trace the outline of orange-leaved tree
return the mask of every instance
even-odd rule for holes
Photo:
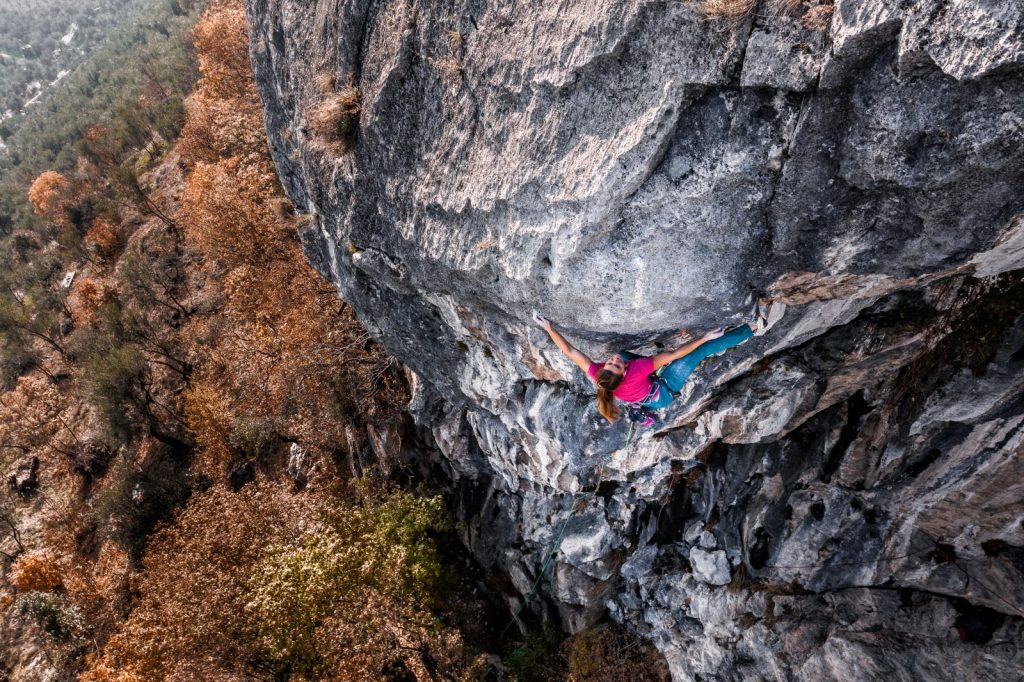
[[[439,498],[421,498],[392,489],[362,485],[338,491],[334,496],[308,492],[296,493],[283,484],[253,483],[236,492],[219,485],[194,496],[173,524],[158,532],[147,549],[137,602],[128,618],[107,643],[102,655],[92,655],[82,681],[141,680],[287,678],[379,679],[386,668],[397,663],[430,679],[438,667],[450,675],[465,665],[460,634],[440,622],[429,610],[443,587],[444,572],[431,534],[447,526]]]
[[[223,158],[235,156],[244,157],[250,162],[256,162],[266,155],[261,110],[249,59],[245,8],[236,1],[218,1],[212,3],[194,30],[193,39],[199,61],[200,81],[186,103],[186,118],[178,150],[187,163],[207,162],[214,163]]]
[[[70,186],[68,180],[61,174],[55,171],[45,171],[34,180],[28,191],[28,196],[36,216],[53,216],[59,209],[62,201]]]
[[[252,484],[237,493],[221,485],[193,497],[174,523],[158,532],[148,545],[143,561],[144,571],[138,587],[140,596],[129,617],[107,643],[102,656],[92,656],[83,681],[116,680],[219,679],[231,673],[242,675],[248,668],[262,665],[255,624],[245,612],[250,574],[270,543],[294,543],[309,520],[317,518],[323,499],[309,494],[295,495],[282,486]]]
[[[371,342],[352,312],[338,299],[334,288],[315,272],[304,259],[296,234],[297,219],[289,213],[267,150],[260,105],[248,58],[244,11],[238,0],[221,0],[210,6],[194,30],[201,77],[186,107],[186,123],[178,149],[192,168],[183,194],[180,215],[188,247],[203,256],[207,281],[219,283],[219,314],[192,320],[189,336],[200,341],[194,345],[196,374],[186,398],[186,412],[201,451],[200,463],[223,470],[245,459],[262,459],[294,443],[324,455],[337,454],[366,419],[393,421],[408,398],[403,377],[391,359]]]

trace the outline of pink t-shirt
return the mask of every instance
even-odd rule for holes
[[[647,397],[650,392],[652,384],[649,376],[654,370],[652,357],[642,357],[629,361],[626,365],[623,381],[612,393],[617,398],[625,402],[638,402]],[[591,363],[588,369],[588,373],[595,382],[599,373],[604,367],[603,363]]]

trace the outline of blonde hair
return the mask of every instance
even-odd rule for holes
[[[613,392],[621,383],[623,379],[623,375],[619,374],[603,369],[598,374],[596,381],[598,388],[597,394],[598,410],[609,422],[614,422],[620,417],[620,411],[615,402]]]

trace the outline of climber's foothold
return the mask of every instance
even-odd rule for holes
[[[781,302],[771,301],[766,299],[758,300],[754,332],[755,336],[762,336],[776,324],[782,317],[785,313],[787,306]]]

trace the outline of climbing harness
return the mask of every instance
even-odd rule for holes
[[[638,424],[644,427],[652,425],[656,419],[653,412],[641,405],[629,405],[627,411],[627,416],[631,424]]]
[[[678,392],[672,390],[661,376],[668,365],[664,365],[649,375],[652,385],[648,393],[642,400],[627,404],[627,415],[631,422],[638,424],[643,427],[650,426],[655,422],[655,416],[652,410],[645,405],[657,399],[663,389],[674,397],[678,397]]]
[[[532,600],[538,589],[541,581],[559,549],[569,522],[577,511],[584,508],[586,504],[579,504],[595,496],[601,485],[605,471],[605,466],[610,459],[614,451],[605,456],[598,468],[598,477],[592,490],[577,492],[573,497],[569,512],[560,527],[551,548],[545,559],[529,593],[499,635],[499,639],[503,638],[507,630],[518,621],[519,617]],[[627,447],[631,442],[636,430],[636,422],[631,421],[627,433],[623,448]]]

